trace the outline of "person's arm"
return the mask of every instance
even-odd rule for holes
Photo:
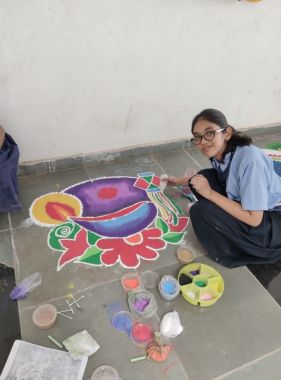
[[[178,177],[172,176],[168,176],[167,181],[168,185],[173,185],[177,186],[181,185],[183,186],[188,184],[189,178],[188,176]]]
[[[1,149],[4,142],[5,136],[5,132],[3,128],[3,127],[0,126],[0,149]]]
[[[197,192],[205,198],[209,200],[214,203],[232,216],[241,221],[253,227],[257,227],[261,223],[263,216],[263,211],[258,210],[252,211],[243,210],[240,203],[234,201],[218,193],[211,188],[207,180],[204,176],[200,175],[195,175],[191,180],[191,184]]]

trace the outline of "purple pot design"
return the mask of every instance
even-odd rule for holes
[[[154,220],[157,214],[157,208],[149,199],[145,190],[134,187],[136,177],[111,177],[107,178],[101,178],[91,181],[84,182],[66,189],[64,192],[75,196],[82,202],[83,208],[83,212],[82,217],[71,217],[72,220],[86,229],[99,235],[109,237],[125,237],[135,234],[149,226]]]

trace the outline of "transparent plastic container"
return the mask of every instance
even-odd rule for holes
[[[109,365],[102,365],[95,370],[91,378],[91,380],[120,380],[120,378],[116,369],[113,367]]]
[[[164,275],[161,279],[160,283],[159,284],[159,290],[161,297],[167,301],[175,300],[174,299],[179,295],[180,289],[180,288],[178,280],[174,277],[170,275]]]
[[[193,252],[190,251],[188,247],[182,246],[177,249],[177,253],[178,261],[182,264],[187,264],[193,261],[194,257],[194,256]]]
[[[54,305],[49,304],[45,304],[40,306],[35,309],[32,316],[32,320],[35,325],[41,329],[48,329],[54,326],[57,318],[57,311]]]
[[[125,291],[129,293],[130,292],[138,290],[141,286],[141,279],[138,273],[134,272],[127,272],[129,273],[125,273],[121,278],[121,284],[124,290]]]
[[[112,326],[119,331],[128,334],[126,335],[130,335],[130,333],[134,320],[133,316],[130,312],[126,311],[119,311],[113,316],[112,321]]]
[[[141,282],[143,287],[147,289],[151,289],[155,288],[158,284],[159,280],[159,276],[156,272],[148,270],[148,271],[143,272],[141,275]]]
[[[138,347],[146,347],[149,343],[153,341],[154,333],[154,332],[151,326],[147,324],[140,322],[139,323],[135,323],[132,327],[130,334],[130,338],[133,344],[137,346]]]

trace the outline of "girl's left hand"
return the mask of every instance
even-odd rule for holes
[[[193,176],[190,182],[194,189],[202,196],[207,199],[210,199],[212,190],[207,179],[202,175],[198,175],[200,174]]]

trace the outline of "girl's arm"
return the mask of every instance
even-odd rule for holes
[[[178,177],[172,176],[168,176],[167,181],[168,184],[171,185],[181,185],[183,186],[188,184],[189,178],[188,176]]]
[[[263,211],[259,210],[255,211],[251,211],[243,210],[240,204],[218,193],[211,188],[207,180],[204,176],[200,175],[195,175],[191,180],[191,184],[197,192],[205,198],[209,200],[237,219],[253,227],[257,227],[261,223],[263,216]]]
[[[193,168],[188,168],[190,169],[187,169],[183,177],[168,176],[167,181],[168,184],[173,185],[180,185],[184,186],[189,184],[189,180],[197,173],[197,170]]]
[[[1,149],[4,142],[5,136],[5,132],[3,128],[3,127],[0,126],[0,149]]]

